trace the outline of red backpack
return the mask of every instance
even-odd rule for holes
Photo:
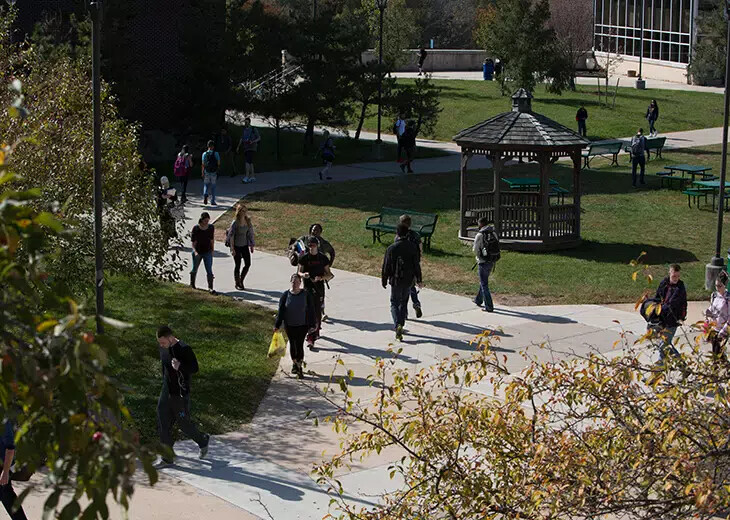
[[[175,162],[174,167],[174,175],[177,177],[183,177],[187,176],[188,171],[187,164],[187,155],[178,155]]]

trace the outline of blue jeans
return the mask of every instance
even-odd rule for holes
[[[491,293],[489,289],[488,280],[490,274],[494,266],[493,262],[478,263],[478,270],[480,282],[480,289],[474,301],[477,305],[481,306],[483,302],[485,310],[492,312],[494,309]]]
[[[668,354],[674,357],[680,357],[679,353],[672,344],[673,339],[676,333],[677,327],[670,327],[662,328],[661,325],[653,328],[659,336],[660,342],[658,346],[659,360],[662,361],[666,358]]]
[[[578,134],[585,137],[587,132],[586,124],[586,120],[578,120]]]
[[[419,292],[416,286],[412,286],[410,290],[410,297],[413,304],[414,308],[420,308],[421,304],[418,296],[418,292]]]
[[[407,316],[407,307],[411,289],[411,285],[404,285],[402,286],[391,286],[391,295],[390,299],[391,307],[391,314],[395,326],[404,326]]]
[[[646,160],[645,156],[643,154],[639,157],[632,157],[632,185],[636,186],[636,180],[637,166],[641,167],[640,168],[640,183],[644,185],[644,179]]]
[[[655,121],[657,120],[649,119],[648,118],[649,125],[649,129],[650,133],[654,133],[656,131],[655,126]]]
[[[213,255],[212,251],[201,255],[193,251],[193,261],[191,273],[193,275],[197,274],[201,261],[203,262],[207,275],[212,276],[213,274],[212,269],[212,265]]]
[[[203,196],[210,196],[211,200],[210,199],[211,204],[215,204],[215,198],[217,177],[217,173],[213,173],[205,172],[204,177],[204,185]]]

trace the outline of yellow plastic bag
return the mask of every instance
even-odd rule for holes
[[[278,331],[273,334],[269,347],[268,354],[269,358],[276,356],[282,351],[286,348],[286,340],[282,332]]]

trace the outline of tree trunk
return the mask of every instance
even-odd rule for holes
[[[309,147],[314,144],[314,131],[315,121],[312,117],[308,117],[305,131],[304,135],[303,148],[303,155],[307,155],[310,148]]]
[[[362,107],[356,131],[354,138],[355,141],[358,141],[361,133],[362,128],[364,124],[364,120],[366,116],[367,110],[368,105],[369,107],[369,98],[362,101]]]

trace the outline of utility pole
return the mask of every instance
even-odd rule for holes
[[[95,280],[97,333],[102,334],[104,330],[102,319],[104,312],[104,290],[102,228],[102,172],[101,149],[101,109],[100,105],[101,91],[101,30],[102,0],[96,0],[90,3],[92,22],[92,75],[93,97],[93,161],[94,165],[93,180],[94,230],[95,246]]]

